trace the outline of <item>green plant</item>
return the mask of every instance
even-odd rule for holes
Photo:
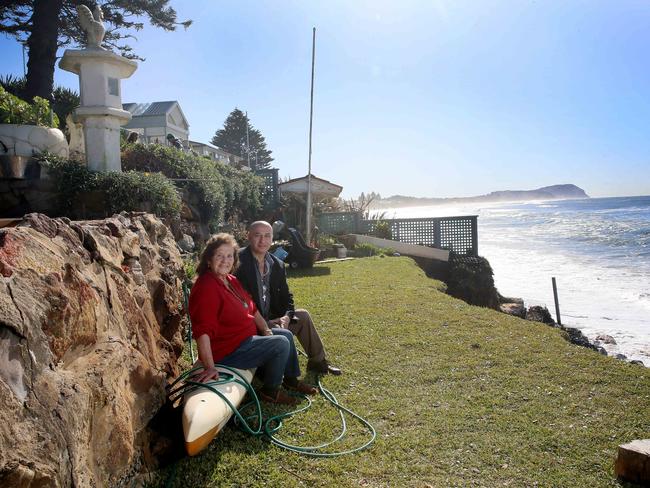
[[[52,108],[59,118],[59,127],[61,130],[65,130],[67,126],[66,117],[70,114],[80,105],[80,98],[79,94],[69,88],[57,86],[53,92]]]
[[[122,156],[122,168],[148,172],[159,172],[176,181],[177,186],[185,189],[190,197],[198,199],[198,206],[203,221],[209,224],[211,230],[216,230],[225,220],[254,218],[261,207],[261,199],[262,179],[252,174],[211,160],[207,158],[189,154],[175,148],[154,144],[146,145],[137,143],[124,145]]]
[[[35,125],[47,127],[58,127],[59,121],[57,115],[51,109],[48,101],[39,97],[35,97],[33,103],[29,103],[13,95],[0,86],[0,123],[7,124],[16,124]]]
[[[193,253],[187,257],[183,257],[183,268],[185,275],[186,281],[191,283],[196,275],[196,270],[198,265],[197,260],[197,253]]]
[[[391,227],[389,222],[385,220],[379,220],[375,225],[372,234],[376,237],[386,239],[392,239],[392,234]]]
[[[333,236],[328,234],[323,234],[319,236],[318,243],[320,248],[324,248],[331,247],[335,244],[337,243],[337,239]]]
[[[66,118],[76,108],[80,105],[80,98],[78,93],[66,87],[56,86],[52,93],[52,99],[51,106],[59,120],[59,128],[64,132],[66,128]],[[26,78],[9,75],[0,78],[0,85],[7,91],[18,98],[25,99],[25,94]]]
[[[396,252],[390,248],[381,248],[375,245],[367,243],[360,243],[354,245],[353,249],[357,257],[366,257],[378,255],[391,256]]]
[[[145,173],[133,171],[128,171],[123,173],[111,172],[107,173],[91,171],[77,162],[56,158],[46,155],[41,158],[41,164],[47,168],[48,173],[55,183],[58,194],[58,212],[63,215],[76,217],[76,212],[84,195],[94,191],[102,195],[107,213],[118,213],[122,211],[149,211],[157,215],[167,217],[174,217],[180,215],[181,201],[173,183],[163,175],[158,173]]]

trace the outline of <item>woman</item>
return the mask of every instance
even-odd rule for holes
[[[212,236],[201,256],[197,272],[199,276],[192,288],[189,305],[194,337],[197,343],[199,358],[205,369],[194,377],[198,381],[206,382],[218,378],[219,374],[215,367],[215,363],[242,369],[263,366],[263,386],[259,393],[260,399],[273,403],[294,404],[296,400],[278,388],[283,381],[286,388],[309,394],[315,394],[317,389],[298,380],[300,372],[297,355],[291,332],[280,328],[270,329],[256,308],[253,301],[236,278],[230,274],[238,266],[238,246],[233,236],[223,233]]]

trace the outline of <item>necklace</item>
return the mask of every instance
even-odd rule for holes
[[[232,287],[228,281],[221,280],[224,284],[227,290],[240,301],[244,308],[247,309],[249,308],[249,305],[247,301]]]

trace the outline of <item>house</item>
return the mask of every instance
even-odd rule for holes
[[[132,119],[123,127],[129,131],[138,133],[141,142],[150,143],[170,144],[168,136],[170,134],[180,141],[184,147],[188,148],[189,132],[189,124],[177,101],[161,101],[163,102],[143,103],[127,103],[123,104],[123,109],[131,113]]]
[[[197,154],[201,156],[209,157],[211,159],[225,164],[229,164],[234,166],[247,168],[247,163],[245,159],[227,152],[220,148],[209,144],[189,140],[189,149]]]

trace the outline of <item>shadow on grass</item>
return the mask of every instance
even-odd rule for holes
[[[301,268],[295,269],[287,268],[288,275],[291,277],[314,277],[330,275],[331,271],[329,267],[325,266],[318,266],[311,268]]]

